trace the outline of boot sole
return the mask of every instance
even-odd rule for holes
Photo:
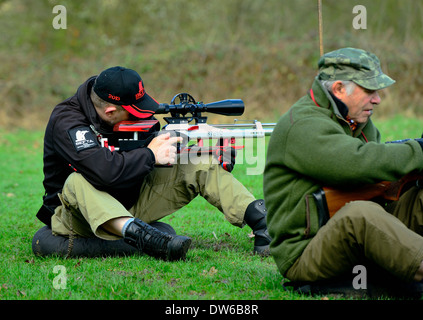
[[[264,257],[269,256],[271,255],[269,245],[265,245],[263,246],[254,246],[254,253]]]

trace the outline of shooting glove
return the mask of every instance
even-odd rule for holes
[[[226,171],[230,172],[234,169],[235,163],[236,153],[236,149],[232,147],[221,147],[214,152],[214,156],[216,157],[220,164]]]

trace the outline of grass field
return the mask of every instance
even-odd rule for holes
[[[185,208],[164,220],[169,223],[180,233],[193,238],[192,249],[188,252],[187,261],[171,263],[160,261],[144,256],[118,258],[66,259],[57,257],[47,258],[34,257],[31,248],[32,235],[43,225],[34,217],[40,205],[43,192],[42,183],[42,152],[43,132],[39,131],[32,132],[20,130],[11,133],[0,128],[0,229],[0,300],[67,300],[133,299],[186,300],[272,300],[319,299],[322,297],[304,296],[284,290],[282,286],[283,278],[278,272],[271,257],[264,258],[252,254],[253,240],[249,235],[250,228],[239,229],[227,223],[219,212],[202,198],[198,198]],[[422,121],[415,118],[398,117],[393,119],[375,120],[387,140],[420,137],[422,132]],[[245,175],[246,165],[238,165],[234,171],[235,176],[245,184],[257,198],[262,197],[262,175]],[[66,281],[60,281],[63,288],[57,288],[57,276],[64,275],[62,270],[66,270]],[[65,266],[60,272],[55,271],[55,266]]]

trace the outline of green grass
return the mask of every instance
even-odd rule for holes
[[[11,133],[0,129],[0,229],[0,300],[29,300],[104,299],[119,300],[123,299],[194,300],[263,300],[320,299],[321,297],[304,296],[284,290],[282,286],[283,278],[279,273],[271,257],[264,258],[252,254],[253,240],[249,235],[250,229],[246,227],[242,229],[234,227],[224,220],[223,215],[201,198],[196,199],[186,207],[163,220],[172,225],[179,233],[192,237],[193,243],[185,262],[170,263],[156,260],[146,256],[66,259],[58,257],[42,258],[34,256],[31,249],[32,236],[43,225],[34,217],[40,205],[43,192],[42,183],[42,147],[43,133],[39,131],[33,132],[20,130]],[[421,137],[421,120],[413,118],[398,117],[393,119],[375,120],[381,129],[383,136],[387,136],[390,140],[408,137]],[[262,197],[262,175],[245,175],[246,165],[238,165],[234,171],[235,176],[244,183],[257,198]],[[54,285],[55,277],[62,273],[54,273],[55,266],[65,266],[67,279],[65,289],[55,289]]]

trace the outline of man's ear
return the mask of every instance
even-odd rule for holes
[[[332,85],[332,92],[338,99],[342,100],[342,99],[346,94],[346,90],[344,84],[341,82],[343,81],[335,81]]]
[[[107,106],[104,111],[104,113],[108,116],[112,115],[117,109],[116,106],[110,105],[111,106]]]

